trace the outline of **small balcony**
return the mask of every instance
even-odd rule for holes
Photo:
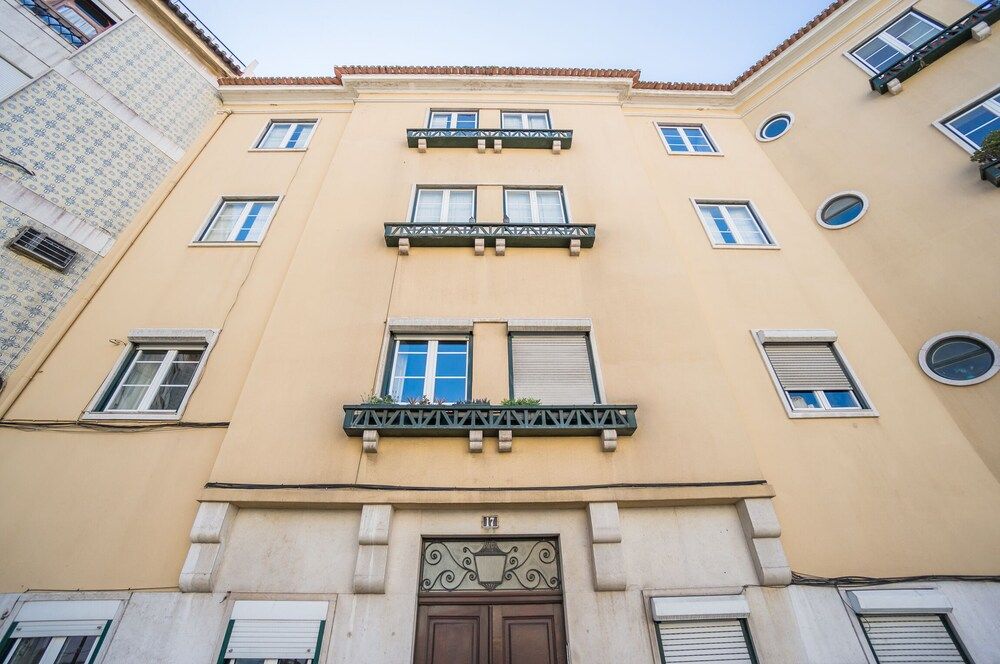
[[[495,406],[487,404],[452,405],[357,404],[344,406],[344,431],[350,437],[362,437],[364,452],[377,453],[379,436],[402,437],[468,437],[471,452],[481,452],[484,436],[497,437],[500,452],[510,451],[514,434],[525,436],[600,436],[604,451],[613,451],[617,446],[617,436],[630,436],[636,431],[636,405],[579,405]]]
[[[871,89],[881,94],[888,92],[895,94],[901,91],[903,82],[971,38],[980,41],[988,36],[992,30],[988,27],[1000,19],[1000,0],[988,0],[941,32],[922,46],[905,56],[887,69],[870,79]]]
[[[406,129],[408,146],[423,152],[428,148],[457,148],[470,147],[477,148],[481,153],[490,148],[499,153],[502,148],[523,148],[550,149],[555,153],[572,147],[573,130],[537,129],[515,129],[421,128],[423,129]]]
[[[981,179],[990,183],[997,187],[1000,187],[1000,159],[992,162],[981,164],[979,168],[980,170]]]
[[[474,247],[476,255],[483,255],[486,246],[493,247],[498,255],[503,255],[507,247],[543,247],[568,248],[572,256],[579,255],[581,249],[593,247],[596,237],[596,225],[562,223],[554,224],[478,223],[423,223],[389,222],[384,224],[384,234],[386,246],[397,247],[400,254],[408,254],[411,247]]]

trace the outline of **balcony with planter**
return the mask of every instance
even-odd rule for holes
[[[970,39],[981,41],[991,34],[991,25],[1000,19],[1000,0],[987,0],[957,21],[944,29],[925,44],[903,57],[887,69],[871,78],[870,83],[872,89],[880,94],[890,93],[897,94],[903,89],[901,83]]]
[[[505,147],[514,148],[550,149],[557,154],[562,150],[572,148],[573,130],[539,129],[491,129],[469,128],[419,128],[406,130],[407,145],[424,153],[427,148],[460,148],[473,147],[483,154],[488,148],[498,153]]]
[[[616,404],[497,406],[486,404],[425,405],[421,404],[345,404],[343,429],[349,437],[363,437],[363,450],[369,453],[377,453],[379,437],[468,437],[470,452],[482,452],[484,437],[497,437],[500,452],[511,452],[514,433],[521,436],[600,436],[604,451],[615,451],[619,436],[631,436],[637,428],[636,415],[637,406]]]
[[[568,248],[572,256],[578,256],[582,248],[592,248],[596,238],[596,225],[563,223],[542,224],[526,223],[477,223],[471,220],[470,223],[436,223],[388,222],[384,224],[384,237],[386,246],[398,248],[400,254],[408,254],[411,247],[473,247],[477,255],[483,255],[487,246],[494,248],[497,255],[504,255],[507,247],[529,247]]]

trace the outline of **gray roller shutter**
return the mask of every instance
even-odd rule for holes
[[[323,622],[324,621],[308,620],[264,620],[240,619],[233,621],[233,626],[224,655],[225,659],[237,658],[260,659],[276,658],[303,659],[314,660]]]
[[[4,59],[0,57],[0,99],[3,99],[31,80],[27,75]]]
[[[727,664],[755,664],[741,621],[737,619],[720,619],[718,620],[680,621],[659,622],[658,626],[664,664],[686,664],[723,662]]]
[[[968,661],[963,655],[939,615],[861,615],[859,617],[879,664],[926,663],[960,663]]]
[[[783,389],[788,390],[836,390],[853,389],[853,385],[836,355],[831,344],[821,343],[769,343],[764,345],[764,349],[770,363]]]
[[[72,636],[101,636],[108,622],[104,620],[46,620],[44,621],[30,621],[17,623],[10,638],[55,637]]]
[[[588,335],[580,333],[568,334],[515,334],[511,336],[513,388],[514,397],[539,398],[543,404],[556,405],[588,405],[597,402],[591,365]]]

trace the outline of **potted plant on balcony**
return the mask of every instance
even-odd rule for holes
[[[981,178],[1000,188],[1000,130],[995,130],[988,134],[984,139],[980,148],[972,154],[971,159],[980,164]]]

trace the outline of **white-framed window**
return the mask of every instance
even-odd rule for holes
[[[704,126],[700,125],[680,125],[658,124],[660,133],[668,152],[676,154],[720,154]]]
[[[769,247],[776,245],[754,208],[747,202],[701,201],[693,201],[703,224],[714,247]]]
[[[789,131],[794,121],[794,115],[788,111],[771,116],[762,122],[757,131],[757,139],[762,142],[770,142],[776,140]]]
[[[974,385],[988,380],[1000,371],[1000,346],[988,337],[966,330],[938,334],[923,345],[918,354],[918,361],[921,367],[928,376],[938,382],[949,385],[958,386]]]
[[[422,187],[417,189],[411,219],[412,223],[473,223],[475,216],[475,196],[476,192],[474,188],[428,188]]]
[[[506,129],[551,129],[550,118],[548,112],[514,112],[504,111],[501,115],[501,128]]]
[[[830,196],[817,208],[816,217],[817,223],[827,229],[838,229],[845,228],[859,221],[867,212],[870,206],[867,196],[859,191],[843,191]]]
[[[131,331],[128,345],[85,413],[86,418],[178,419],[183,411],[202,372],[205,361],[217,337],[217,331],[206,329],[186,330],[149,329]]]
[[[114,19],[94,0],[55,0],[48,3],[49,7],[81,33],[88,41],[115,24]]]
[[[937,35],[945,27],[916,11],[911,10],[898,18],[878,33],[850,52],[854,60],[864,68],[874,74],[881,73],[905,56],[918,48]]]
[[[393,338],[391,351],[392,359],[387,375],[385,393],[391,396],[397,403],[418,402],[425,399],[430,402],[453,403],[469,399],[471,357],[469,336],[447,336],[435,337],[404,335],[398,335]]]
[[[194,243],[205,243],[257,244],[261,242],[277,206],[278,198],[224,198],[217,206],[212,215],[197,236]]]
[[[878,415],[836,345],[836,333],[829,330],[755,330],[753,335],[788,415],[793,418],[814,417],[873,416]]]
[[[996,90],[983,99],[972,104],[937,124],[942,127],[962,145],[967,151],[971,152],[979,148],[987,135],[994,131],[1000,130],[1000,90]]]
[[[429,128],[457,129],[476,129],[478,126],[478,111],[431,111],[429,119]]]
[[[584,332],[510,332],[509,339],[511,378],[510,395],[514,398],[535,398],[548,405],[589,405],[601,402],[589,334]]]
[[[265,150],[286,150],[303,149],[307,147],[316,125],[316,120],[300,121],[283,121],[271,120],[268,125],[265,132],[256,145],[256,149]]]
[[[757,658],[748,626],[749,606],[743,595],[711,595],[699,596],[651,597],[651,609],[659,643],[662,664],[685,664],[695,662],[721,662],[741,664],[757,664]]]
[[[520,224],[542,224],[567,223],[568,219],[562,190],[552,188],[542,189],[504,188],[504,210],[505,218],[509,223]]]
[[[220,660],[226,664],[318,664],[329,605],[326,601],[238,601],[234,604],[222,649]]]
[[[118,600],[75,601],[28,601],[21,606],[6,636],[0,643],[0,664],[90,664],[96,655],[120,606]]]

